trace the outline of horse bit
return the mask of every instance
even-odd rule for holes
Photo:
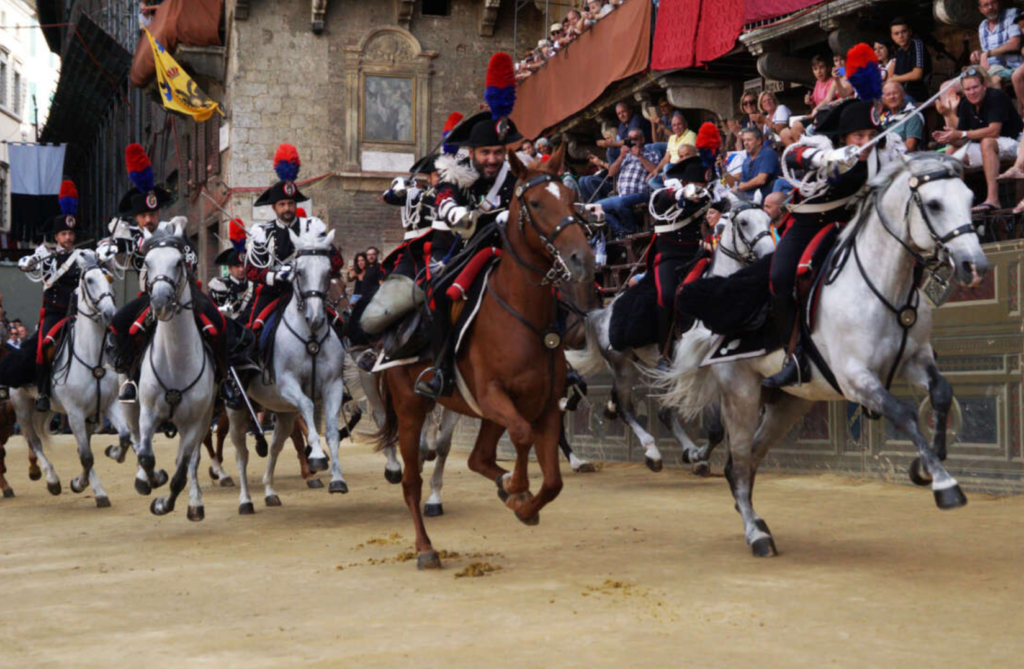
[[[748,266],[754,263],[758,258],[754,250],[761,239],[771,235],[770,228],[761,231],[749,240],[744,233],[742,224],[738,222],[738,216],[744,212],[758,208],[754,204],[744,203],[736,208],[733,212],[731,218],[733,222],[734,237],[733,248],[728,248],[723,244],[719,244],[720,251],[729,258]],[[745,253],[739,251],[736,247],[735,240],[737,236],[747,249]]]

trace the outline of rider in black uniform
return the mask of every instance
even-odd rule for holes
[[[414,179],[396,178],[381,198],[384,203],[402,208],[401,216],[404,232],[403,243],[391,252],[381,263],[381,268],[385,276],[392,274],[408,277],[421,283],[426,280],[424,256],[424,246],[430,233],[435,215],[435,190],[439,180],[436,165],[439,154],[429,154],[414,164],[410,171]],[[423,175],[427,182],[423,188],[416,178]]]
[[[215,265],[228,267],[228,275],[222,278],[218,277],[211,280],[208,284],[208,291],[211,298],[225,317],[231,319],[244,326],[248,321],[254,295],[254,285],[245,277],[244,258],[243,254],[233,248],[228,248],[220,253],[215,260]]]
[[[826,226],[848,222],[856,212],[853,206],[877,166],[878,155],[872,147],[864,151],[857,150],[879,134],[877,110],[871,101],[851,100],[838,104],[816,128],[816,137],[828,137],[830,144],[817,140],[797,143],[790,146],[783,156],[786,166],[797,174],[817,173],[817,189],[809,190],[811,196],[801,195],[799,188],[794,192],[790,222],[774,254],[771,267],[772,309],[781,342],[797,342],[787,346],[788,354],[786,364],[780,372],[762,381],[765,387],[777,388],[801,383],[808,378],[809,368],[801,343],[792,336],[798,314],[797,298],[794,291],[797,265],[809,242]]]

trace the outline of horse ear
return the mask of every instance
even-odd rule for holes
[[[970,143],[965,143],[964,145],[955,151],[952,155],[953,158],[963,164]]]
[[[715,235],[720,236],[725,233],[726,227],[726,223],[722,222],[718,222],[715,227]]]
[[[563,141],[551,156],[548,162],[548,169],[554,174],[561,174],[563,168],[564,158],[566,150],[566,142]]]
[[[172,227],[174,235],[180,237],[184,238],[188,223],[188,219],[184,216],[179,215],[172,218],[169,223]]]
[[[513,174],[519,179],[526,179],[527,168],[523,164],[516,154],[514,150],[509,149],[506,156]]]
[[[336,230],[332,229],[327,232],[325,239],[325,244],[329,245],[333,244],[334,235]]]

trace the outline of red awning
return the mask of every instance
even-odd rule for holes
[[[807,7],[822,3],[823,0],[747,0],[744,20],[744,24],[747,24],[786,15]]]
[[[545,65],[517,87],[517,102],[512,118],[520,132],[527,138],[535,138],[546,129],[577,113],[599,98],[612,83],[646,70],[650,57],[651,0],[629,0],[560,52]]]
[[[169,52],[173,52],[179,43],[194,46],[215,46],[221,44],[219,33],[223,0],[165,0],[159,7],[148,29],[151,33]],[[142,33],[137,45],[130,73],[131,84],[142,89],[155,78],[155,67],[152,50],[148,39]]]

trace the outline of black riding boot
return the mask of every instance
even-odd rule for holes
[[[443,396],[450,396],[454,388],[453,340],[451,334],[454,330],[449,323],[447,308],[440,308],[433,313],[432,330],[434,341],[442,342],[441,347],[436,353],[433,366],[423,371],[417,379],[414,389],[416,393],[435,400]],[[429,380],[423,380],[429,374]]]
[[[48,366],[44,365],[36,365],[36,381],[38,396],[35,402],[35,410],[41,412],[50,412],[50,396],[52,380]]]
[[[788,351],[788,355],[783,369],[774,375],[763,380],[762,386],[768,388],[780,388],[793,385],[798,385],[808,380],[811,372],[798,337],[792,351]],[[793,299],[788,296],[772,296],[772,309],[780,341],[787,348],[793,334],[793,328],[798,326],[797,321],[798,309]]]

